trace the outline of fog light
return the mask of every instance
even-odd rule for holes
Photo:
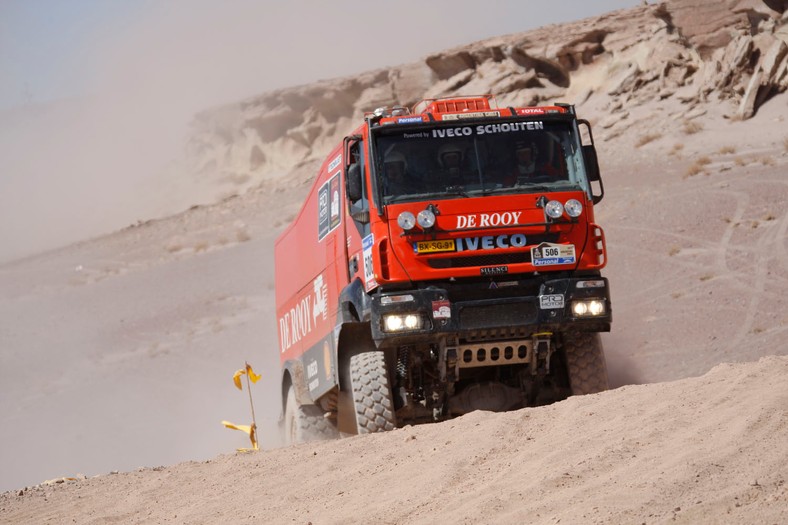
[[[606,308],[604,300],[598,299],[589,299],[587,300],[573,301],[571,309],[574,316],[577,317],[594,317],[604,315],[606,312]]]
[[[423,326],[423,316],[416,314],[391,314],[383,317],[384,330],[387,332],[394,332],[410,330],[420,330]]]
[[[390,315],[385,317],[385,322],[386,331],[397,331],[402,329],[403,323],[403,317],[396,315]]]
[[[404,324],[406,329],[416,329],[420,327],[420,320],[419,316],[413,315],[407,315],[404,320]]]
[[[605,306],[603,302],[598,300],[594,300],[589,303],[588,308],[589,314],[595,316],[601,315],[605,313]]]
[[[588,311],[588,307],[586,303],[577,301],[579,302],[574,302],[572,308],[574,315],[579,317],[585,315]]]

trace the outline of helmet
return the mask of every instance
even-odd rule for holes
[[[537,156],[538,152],[538,148],[534,142],[527,142],[523,140],[518,140],[515,145],[515,152],[519,152],[519,151],[527,149],[531,150],[532,155],[533,157]]]
[[[448,143],[441,146],[438,151],[438,162],[442,168],[457,167],[461,164],[463,156],[463,151],[461,147],[456,144]],[[447,165],[446,161],[451,155],[456,155],[457,160],[454,165]]]
[[[392,151],[386,155],[384,160],[384,164],[395,163],[401,163],[405,169],[407,166],[407,162],[405,156],[401,152],[397,151]]]
[[[384,168],[388,177],[401,177],[405,175],[407,168],[407,161],[404,155],[400,152],[396,151],[392,151],[385,155],[384,162]]]

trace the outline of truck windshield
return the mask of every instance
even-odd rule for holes
[[[578,189],[588,192],[588,183],[583,165],[580,143],[574,126],[568,121],[523,121],[512,120],[483,124],[436,123],[434,127],[404,128],[397,126],[378,128],[375,140],[376,170],[385,203],[402,202],[411,200],[472,197],[495,194],[524,193]]]

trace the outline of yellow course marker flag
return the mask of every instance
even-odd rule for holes
[[[222,423],[227,428],[241,431],[249,435],[252,444],[253,450],[259,450],[256,435],[256,424],[248,425],[237,425],[228,421],[223,420]],[[250,449],[238,449],[241,451],[245,451]]]
[[[235,372],[233,377],[233,381],[236,387],[240,390],[242,390],[241,377],[242,375],[247,374],[250,380],[255,383],[262,377],[255,373],[250,365],[247,363],[245,369],[240,369]]]

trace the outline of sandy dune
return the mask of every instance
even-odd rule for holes
[[[772,356],[751,364],[719,365],[703,377],[667,383],[623,387],[606,393],[572,398],[551,406],[500,414],[477,412],[448,422],[259,453],[227,455],[205,462],[190,462],[31,488],[0,495],[3,522],[68,522],[72,517],[81,523],[437,523],[784,523],[788,518],[788,447],[784,436],[788,427],[787,357]]]

